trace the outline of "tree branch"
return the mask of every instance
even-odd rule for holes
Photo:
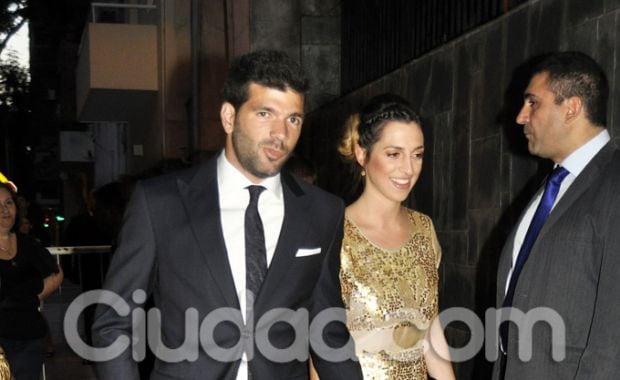
[[[8,43],[10,39],[23,25],[26,21],[26,19],[22,17],[20,21],[13,27],[10,29],[6,31],[6,35],[4,39],[0,41],[0,53],[1,55],[3,51]]]

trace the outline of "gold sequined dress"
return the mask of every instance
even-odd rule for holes
[[[342,294],[347,316],[347,325],[353,337],[365,380],[373,379],[382,380],[427,380],[427,371],[423,353],[423,339],[438,311],[438,268],[441,252],[432,222],[428,216],[412,210],[407,210],[411,227],[409,240],[398,249],[390,250],[378,247],[366,238],[358,227],[349,219],[345,218],[340,275]]]

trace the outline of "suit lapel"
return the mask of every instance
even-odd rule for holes
[[[306,210],[308,206],[303,200],[304,192],[295,181],[290,174],[282,171],[281,175],[284,204],[284,218],[275,251],[268,271],[256,301],[257,311],[264,304],[265,297],[273,297],[273,295],[282,284],[282,279],[288,272],[294,262],[300,236],[304,233],[307,227]]]
[[[234,282],[223,237],[220,214],[216,167],[216,158],[210,160],[199,169],[195,176],[187,181],[183,179],[178,179],[178,188],[187,213],[189,217],[191,227],[200,249],[200,255],[216,285],[219,289],[228,306],[239,308],[239,302],[235,290]]]
[[[555,206],[537,237],[537,241],[540,241],[559,219],[582,194],[589,188],[592,183],[601,173],[601,168],[605,165],[612,159],[615,149],[614,145],[610,142],[604,146],[601,150],[591,161],[575,180],[564,195]],[[519,220],[513,229],[503,249],[498,266],[498,274],[497,305],[501,306],[504,298],[504,287],[507,280],[508,273],[512,265],[512,257],[516,232],[520,224],[525,213],[524,211]],[[538,194],[544,190],[545,179],[543,186],[535,193]],[[530,209],[531,205],[531,200],[528,205],[524,210]],[[532,250],[536,250],[536,242]],[[536,199],[536,195],[532,198]]]
[[[570,207],[591,185],[598,177],[601,173],[601,169],[612,159],[615,148],[611,142],[605,145],[589,163],[575,180],[553,209],[538,236],[537,241],[541,240],[546,233],[550,230],[559,219]]]

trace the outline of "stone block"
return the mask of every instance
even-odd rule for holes
[[[420,111],[424,98],[425,91],[427,84],[427,80],[430,76],[431,68],[431,59],[427,56],[416,60],[408,64],[403,67],[403,82],[405,85],[405,91],[406,97],[411,103],[413,108]]]
[[[604,9],[604,0],[593,0],[583,1],[579,0],[565,1],[567,2],[556,0],[560,2],[566,3],[567,11],[567,25],[579,25],[585,21],[596,17],[602,14]]]
[[[430,76],[427,78],[421,111],[427,114],[432,115],[439,112],[444,112],[450,109],[452,105],[452,59],[451,49],[436,53],[429,57],[431,61],[430,66]]]
[[[404,69],[400,68],[390,73],[383,77],[384,80],[382,81],[384,88],[384,92],[393,93],[403,97],[408,101],[410,101],[407,96],[407,90],[404,85],[406,83],[404,80],[405,76]],[[418,112],[420,111],[414,108]]]
[[[596,49],[597,39],[596,32],[598,24],[598,19],[590,19],[573,28],[568,31],[567,46],[567,50],[576,50],[581,51],[594,57],[594,54]]]
[[[513,13],[504,21],[506,45],[505,54],[505,67],[504,74],[506,77],[507,81],[512,80],[513,71],[526,59],[527,41],[527,35],[526,31],[530,28],[528,13],[528,8],[523,7]]]
[[[502,150],[501,159],[501,170],[500,174],[502,179],[501,183],[500,206],[503,209],[509,205],[511,201],[511,180],[510,182],[511,174],[511,170],[512,158],[510,154],[506,149],[507,144],[506,139],[502,136],[501,142],[502,144],[501,152]]]
[[[620,0],[604,0],[605,6],[605,10],[606,12],[610,12],[615,10],[620,9]]]
[[[500,134],[479,140],[472,140],[471,163],[471,170],[469,204],[470,209],[475,209],[500,208],[501,179],[500,174],[501,169]]]
[[[311,16],[306,16],[301,19],[301,37],[302,44],[317,44],[340,45],[341,38],[340,37],[340,17],[338,16],[327,17]]]
[[[620,77],[620,70],[617,63],[618,52],[620,49],[620,45],[617,41],[620,36],[618,29],[620,26],[620,12],[616,12],[607,14],[598,19],[597,28],[598,33],[596,45],[596,49],[593,56],[602,67],[608,78],[610,89],[610,100],[608,104],[607,125],[613,128],[620,128],[614,124],[620,121],[617,117],[617,113],[620,112],[620,107],[617,106],[619,98],[618,96]]]
[[[322,16],[336,16],[341,14],[341,1],[337,0],[304,0],[300,1],[301,5],[301,11],[303,15]]]
[[[510,176],[511,190],[513,194],[517,194],[529,188],[529,192],[533,191],[538,187],[537,184],[529,185],[529,183],[536,175],[540,160],[533,156],[529,155],[524,156],[518,155],[513,155],[511,161]]]
[[[490,27],[488,36],[485,42],[485,58],[483,64],[483,70],[474,74],[472,78],[472,91],[471,96],[479,101],[472,102],[472,121],[471,128],[472,139],[482,138],[497,134],[500,128],[500,117],[502,106],[502,95],[505,91],[504,80],[504,58],[502,42],[501,24],[497,24]]]
[[[511,226],[516,223],[536,192],[542,184],[542,181],[547,171],[538,169],[550,163],[545,160],[538,159],[532,156],[528,156],[512,155],[510,162],[510,173],[507,179],[510,184],[510,200],[509,204],[502,206],[506,211],[505,221]]]
[[[466,65],[463,67],[471,73],[475,73],[484,69],[485,45],[486,45],[487,33],[483,30],[478,30],[468,35],[459,46],[458,51],[460,63]]]
[[[452,176],[451,181],[452,203],[449,215],[450,224],[450,228],[461,229],[467,225],[467,211],[469,207],[468,201],[470,189],[469,185],[470,179],[470,166],[472,145],[470,144],[471,136],[471,130],[467,127],[461,127],[457,117],[452,125],[452,132],[453,138],[450,149],[452,158],[450,162],[452,166],[451,172]]]
[[[432,152],[439,159],[445,158],[446,160],[449,159],[450,147],[452,139],[451,126],[450,124],[451,120],[451,112],[446,112],[435,115],[433,126],[435,138]],[[429,128],[426,124],[423,127],[424,131]],[[428,143],[424,145],[428,147]]]
[[[308,76],[312,90],[318,93],[324,93],[333,96],[338,96],[340,93],[340,50],[338,45],[304,45],[301,50],[302,58],[302,65]]]
[[[305,106],[305,112],[311,112],[319,108],[324,105],[329,103],[337,99],[337,95],[322,92],[314,90],[310,90],[306,93]]]
[[[608,72],[609,79],[612,84],[610,90],[610,95],[609,106],[611,110],[609,112],[610,116],[608,122],[612,134],[616,139],[620,138],[620,63],[620,47],[617,43],[613,48],[614,50],[616,66],[615,64],[615,72]],[[616,30],[620,29],[620,13],[616,11],[616,21],[615,19]],[[616,38],[620,38],[620,34],[617,31]]]
[[[452,264],[468,265],[469,239],[469,234],[467,230],[440,230],[441,226],[434,220],[438,235],[438,239],[442,250],[442,261],[448,262]]]
[[[563,9],[570,1],[564,1],[552,0],[550,1],[541,1],[530,6],[529,50],[531,56],[557,50],[560,48],[561,38],[564,31],[563,24]]]
[[[466,128],[454,127],[459,121],[453,122],[451,112],[438,115],[435,119],[435,137],[433,158],[434,162],[433,168],[434,180],[433,184],[434,194],[434,211],[433,215],[442,229],[450,230],[467,228],[467,205],[469,162],[469,136]]]
[[[475,306],[476,274],[476,270],[475,266],[462,265],[457,263],[452,263],[447,260],[443,260],[440,266],[440,309],[444,310],[451,307],[464,307],[473,310]]]
[[[274,23],[273,20],[262,20],[251,23],[251,45],[252,50],[265,49],[272,49],[281,50],[285,52],[295,59],[299,60],[300,52],[299,46],[300,34],[300,28],[299,23]]]
[[[424,135],[425,151],[423,169],[413,190],[413,194],[416,201],[412,203],[412,207],[430,216],[434,215],[434,198],[435,194],[434,187],[434,170],[435,162],[433,154],[434,135],[433,130],[434,130],[433,125],[434,120],[431,118],[426,119],[422,117],[422,122],[424,126]]]
[[[466,69],[467,61],[466,57],[461,53],[463,49],[461,48],[457,48],[454,75],[454,108],[453,110],[454,114],[459,116],[459,118],[454,120],[460,122],[459,127],[469,129],[471,128],[472,78],[468,70]]]
[[[496,261],[503,246],[504,242],[501,238],[499,222],[502,211],[498,208],[488,208],[486,209],[480,209],[470,210],[469,215],[469,235],[470,251],[469,264],[472,265],[478,264],[481,268],[478,269],[493,270],[496,268]]]
[[[301,8],[300,4],[303,1],[275,0],[263,0],[259,1],[254,1],[250,2],[251,11],[250,16],[250,23],[253,23],[257,21],[267,21],[274,24],[291,22],[289,20],[294,20],[297,24],[301,14]]]

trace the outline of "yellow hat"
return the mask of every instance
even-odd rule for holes
[[[13,191],[13,192],[17,193],[18,190],[16,185],[11,181],[1,172],[0,173],[0,183],[6,183]]]

